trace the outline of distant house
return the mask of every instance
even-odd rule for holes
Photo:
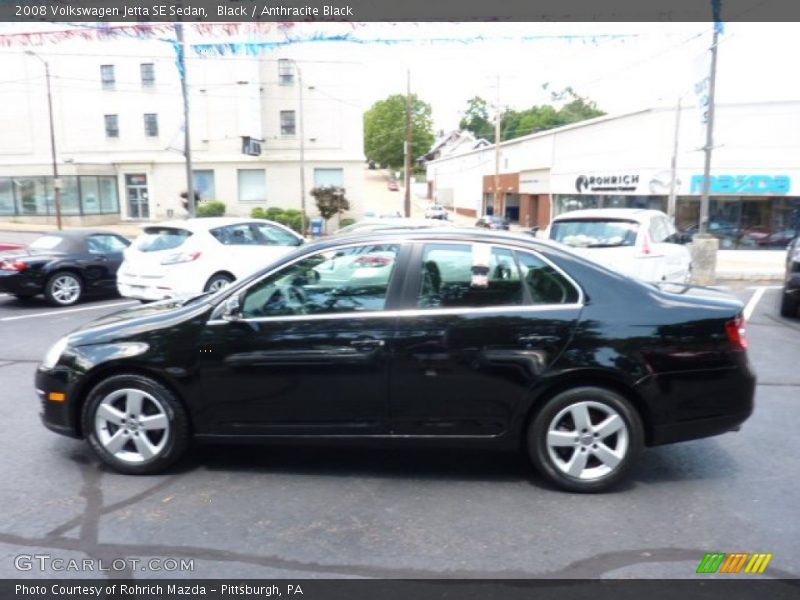
[[[465,130],[453,130],[448,133],[442,133],[435,141],[431,148],[425,155],[418,159],[419,164],[424,165],[431,161],[456,155],[475,150],[491,145],[490,142],[482,138],[475,138],[472,132]]]

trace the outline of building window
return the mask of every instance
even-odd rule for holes
[[[239,169],[238,174],[239,202],[257,202],[266,203],[266,184],[265,171],[262,169]]]
[[[314,187],[344,187],[344,182],[343,169],[339,168],[314,168]]]
[[[281,136],[293,136],[296,134],[295,117],[295,110],[287,110],[285,111],[280,111],[280,118]]]
[[[214,170],[193,170],[194,190],[199,196],[201,200],[215,199],[215,185]]]
[[[14,197],[11,178],[4,177],[0,177],[0,215],[11,215],[15,214]]]
[[[105,130],[107,138],[119,138],[118,115],[114,114],[104,115],[105,123]]]
[[[140,63],[141,82],[143,87],[153,87],[155,83],[155,78],[154,63]]]
[[[290,59],[278,59],[278,72],[280,85],[294,85],[294,67]]]
[[[158,137],[158,127],[157,114],[144,114],[144,124],[145,136],[150,137]]]
[[[115,89],[115,71],[114,65],[101,65],[101,80],[103,89]]]

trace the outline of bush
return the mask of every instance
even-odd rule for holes
[[[301,211],[296,209],[284,209],[277,207],[270,207],[265,209],[260,206],[251,210],[251,217],[271,220],[291,228],[296,232],[300,232],[301,228]]]
[[[195,212],[197,217],[212,217],[223,216],[226,211],[226,206],[224,202],[216,200],[208,200],[197,205]]]
[[[353,224],[356,223],[356,220],[352,218],[345,218],[340,220],[339,227],[343,228]]]

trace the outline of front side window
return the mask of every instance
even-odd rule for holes
[[[302,238],[280,228],[263,223],[256,223],[253,226],[260,244],[267,245],[292,246],[296,246],[302,244]]]
[[[97,234],[87,237],[87,245],[89,253],[96,254],[121,253],[129,245],[123,239],[114,235]]]
[[[216,228],[209,231],[212,235],[218,241],[224,245],[258,245],[259,243],[252,228],[246,223],[245,223]]]
[[[242,301],[242,317],[249,318],[306,315],[330,315],[379,311],[383,310],[400,246],[395,244],[384,244],[328,250],[303,259],[268,276],[248,289]]]
[[[295,110],[286,110],[284,111],[280,111],[280,121],[281,135],[286,136],[292,136],[296,134],[295,115]]]
[[[506,249],[491,247],[481,244],[425,244],[421,266],[421,281],[417,304],[421,308],[480,307],[521,305],[524,299],[520,274],[512,252]]]

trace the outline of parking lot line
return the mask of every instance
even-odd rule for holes
[[[744,317],[746,321],[749,321],[752,314],[756,306],[768,288],[765,286],[760,286],[755,288],[755,291],[746,305],[744,311]]]
[[[67,314],[71,313],[119,306],[123,306],[133,304],[140,304],[136,301],[126,301],[122,302],[110,303],[71,309],[64,309],[31,314],[9,317],[0,318],[0,322],[35,318],[49,316]]]

